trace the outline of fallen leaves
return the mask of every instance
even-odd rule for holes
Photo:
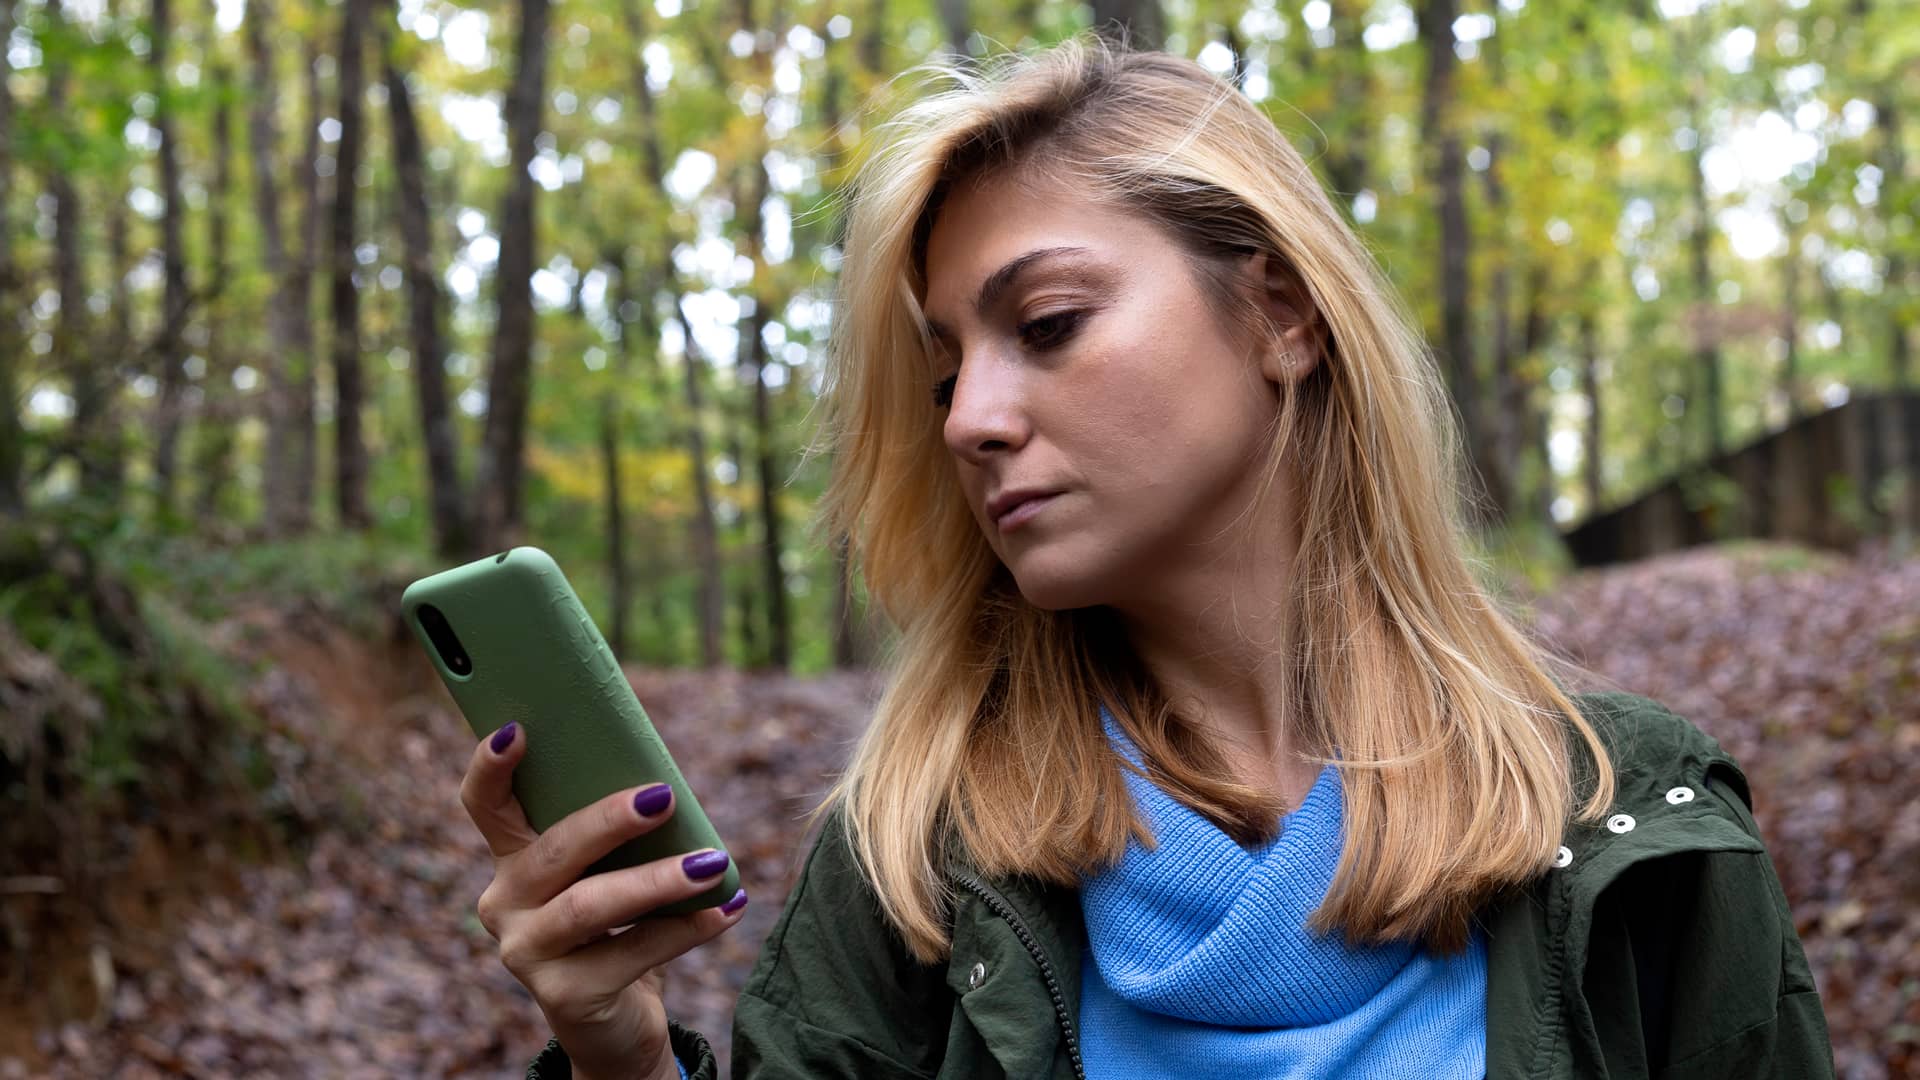
[[[156,963],[118,971],[104,1025],[41,1031],[36,1062],[0,1061],[0,1077],[516,1076],[548,1037],[537,1007],[506,970],[472,906],[490,879],[491,860],[458,801],[458,782],[474,740],[421,659],[401,646],[332,643],[289,668],[270,668],[253,688],[282,811],[308,825],[313,841],[284,862],[248,869],[234,892],[208,896]],[[1825,1004],[1842,1077],[1906,1076],[1920,1065],[1920,803],[1908,798],[1920,759],[1920,560],[1892,561],[1874,552],[1805,570],[1775,570],[1765,545],[1740,551],[1698,550],[1577,576],[1550,595],[1531,599],[1534,625],[1564,650],[1625,689],[1657,699],[1719,739],[1749,774],[1763,836],[1779,869]],[[847,673],[813,681],[742,673],[629,670],[639,695],[738,863],[751,900],[741,924],[668,968],[668,1011],[709,1037],[725,1067],[734,998],[785,898],[803,849],[802,821],[843,763],[879,689],[869,675]],[[280,655],[272,629],[246,636],[265,655]],[[302,625],[298,641],[321,636]]]
[[[1913,802],[1914,777],[1920,776],[1920,558],[1894,559],[1878,544],[1853,559],[1823,560],[1807,569],[1776,570],[1801,561],[1794,548],[1757,542],[1730,549],[1703,548],[1577,576],[1537,602],[1537,627],[1580,662],[1631,690],[1659,701],[1719,740],[1750,779],[1756,820],[1782,880],[1825,1008],[1840,1077],[1875,1078],[1920,1073],[1920,805]]]

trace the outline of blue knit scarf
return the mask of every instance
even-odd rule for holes
[[[1081,899],[1089,941],[1082,968],[1081,1033],[1086,1074],[1093,1079],[1198,1075],[1236,1078],[1411,1077],[1481,1078],[1485,1075],[1486,942],[1478,927],[1465,954],[1444,959],[1407,943],[1351,948],[1337,931],[1323,937],[1303,927],[1332,881],[1341,846],[1343,815],[1339,772],[1329,764],[1273,842],[1247,849],[1150,782],[1128,771],[1125,781],[1159,845],[1151,853],[1132,840],[1122,861],[1083,881]],[[1141,763],[1140,753],[1103,707],[1100,714],[1110,740],[1131,762]]]

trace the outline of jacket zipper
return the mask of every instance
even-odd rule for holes
[[[967,874],[955,871],[950,876],[976,894],[1001,918],[1008,922],[1039,968],[1053,1004],[1057,1021],[1063,1034],[1075,1077],[1079,1080],[1086,1080],[1076,1035],[1066,1005],[1064,996],[1051,964],[1017,911],[985,883]]]

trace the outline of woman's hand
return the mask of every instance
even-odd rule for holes
[[[478,919],[499,944],[501,962],[531,993],[579,1076],[679,1080],[661,997],[664,964],[735,925],[747,899],[743,889],[723,907],[635,922],[654,908],[704,892],[727,867],[726,855],[711,849],[581,878],[586,868],[620,844],[659,825],[672,814],[671,790],[660,784],[616,792],[565,817],[543,833],[534,833],[511,789],[512,770],[525,752],[526,735],[511,723],[477,746],[461,787],[462,802],[495,857],[495,877],[478,899]]]

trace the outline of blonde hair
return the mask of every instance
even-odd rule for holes
[[[1473,913],[1488,899],[1547,870],[1578,796],[1576,771],[1592,773],[1580,820],[1602,816],[1615,795],[1604,743],[1547,669],[1583,670],[1528,639],[1488,597],[1466,547],[1458,441],[1444,384],[1411,315],[1292,145],[1252,101],[1193,61],[1081,34],[1044,49],[972,62],[935,59],[910,70],[954,83],[917,97],[883,124],[847,190],[845,242],[816,445],[835,465],[814,524],[815,538],[845,535],[870,597],[896,629],[874,718],[809,822],[842,804],[848,842],[888,919],[921,962],[942,960],[950,949],[945,858],[957,843],[983,875],[1021,874],[1066,886],[1121,857],[1130,835],[1150,844],[1097,715],[1102,701],[1141,750],[1152,778],[1241,841],[1272,836],[1284,809],[1275,792],[1235,782],[1214,735],[1170,706],[1103,607],[1049,612],[1026,601],[982,534],[962,494],[928,389],[932,347],[922,312],[925,237],[940,199],[957,181],[987,173],[1076,183],[1107,205],[1146,216],[1181,248],[1208,300],[1257,333],[1259,312],[1232,283],[1231,264],[1257,249],[1274,253],[1309,291],[1327,330],[1319,363],[1282,395],[1258,505],[1288,464],[1300,527],[1279,661],[1299,747],[1338,754],[1347,829],[1339,869],[1310,926],[1342,929],[1356,943],[1418,938],[1444,952],[1465,946]]]

